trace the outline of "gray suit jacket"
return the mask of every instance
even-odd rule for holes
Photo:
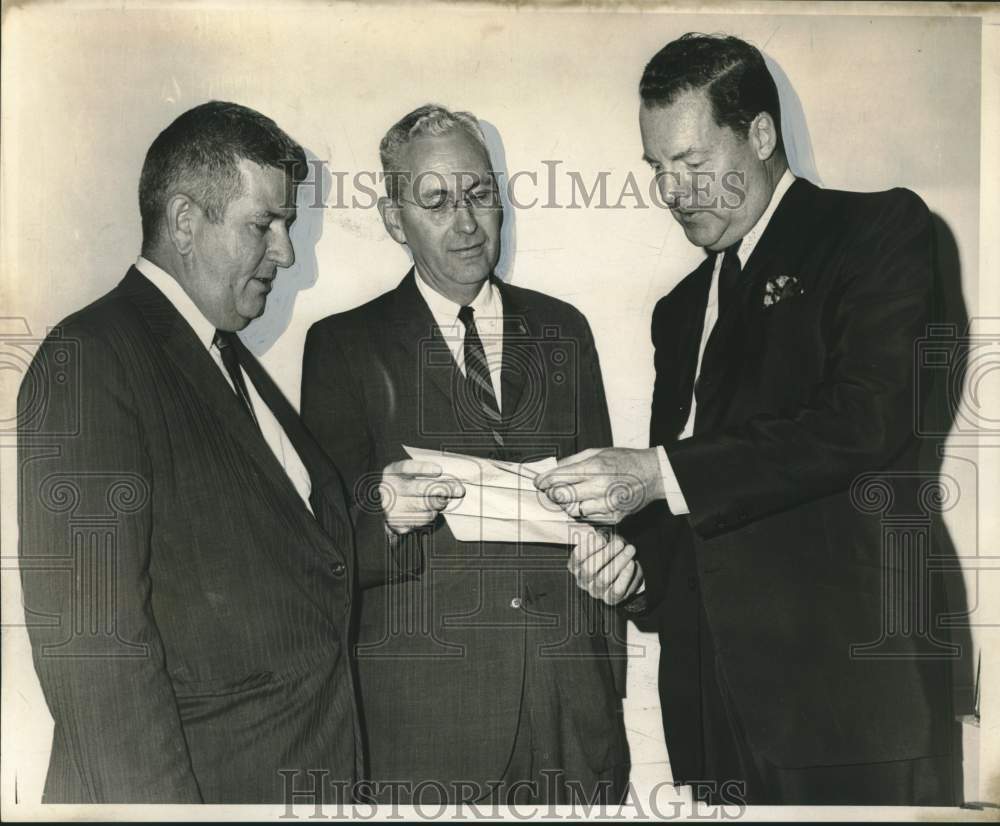
[[[588,780],[628,761],[620,698],[624,693],[624,627],[614,612],[579,589],[566,569],[567,546],[457,542],[443,520],[387,550],[381,509],[374,493],[384,465],[407,457],[402,445],[524,460],[611,444],[611,434],[599,363],[587,321],[574,307],[539,293],[496,282],[504,305],[504,334],[501,385],[504,449],[500,452],[475,424],[455,394],[462,378],[410,271],[397,288],[360,307],[318,322],[308,333],[304,359],[302,411],[304,420],[343,473],[358,508],[359,571],[363,583],[390,582],[363,592],[359,628],[358,665],[371,777],[377,780],[487,783],[501,779],[517,729],[526,664],[543,660],[554,665],[555,681],[543,698],[557,708],[564,734],[558,745],[561,767]]]
[[[329,779],[354,780],[360,749],[348,640],[355,568],[353,538],[340,477],[319,449],[300,438],[296,446],[313,478],[312,516],[203,345],[167,299],[134,267],[113,291],[60,324],[38,351],[19,394],[20,549],[25,605],[35,664],[55,725],[45,802],[280,802],[286,780],[279,770],[299,771],[296,787],[312,785],[307,769],[327,770]],[[270,381],[251,361],[257,381]]]

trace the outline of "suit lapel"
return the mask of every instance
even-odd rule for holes
[[[273,484],[295,500],[302,507],[301,500],[285,471],[246,412],[204,344],[199,341],[191,328],[164,295],[133,266],[121,284],[122,293],[130,299],[146,320],[150,328],[177,369],[205,400],[222,425]]]
[[[418,371],[421,392],[429,390],[440,394],[454,414],[454,388],[461,375],[449,348],[416,285],[413,268],[396,288],[387,323],[393,344],[400,352],[403,369]],[[503,309],[503,338],[501,376],[501,432],[507,433],[515,426],[525,387],[530,376],[542,376],[537,342],[542,334],[531,307],[519,301],[509,288],[493,276],[492,281],[499,293]]]
[[[798,274],[802,261],[811,241],[812,233],[808,230],[816,218],[814,202],[818,188],[806,179],[796,179],[786,192],[744,268],[743,277],[748,283],[746,314],[752,320],[763,312],[763,300],[766,283],[771,278],[785,274]]]
[[[298,414],[271,378],[238,337],[236,345],[239,351],[240,363],[260,395],[266,402],[308,471],[313,487],[323,487],[338,474],[332,463],[303,424]]]
[[[404,371],[413,371],[416,377],[419,394],[428,389],[441,394],[451,407],[457,366],[446,341],[438,327],[432,313],[417,288],[415,271],[412,267],[394,292],[394,299],[390,307],[387,322],[387,331],[393,346],[400,354],[400,363]]]
[[[503,337],[501,371],[501,407],[502,429],[504,433],[510,432],[515,423],[522,396],[529,374],[542,376],[538,348],[532,345],[539,340],[540,333],[529,307],[518,301],[504,283],[494,277],[493,281],[501,297],[503,317]]]
[[[650,444],[665,444],[677,438],[683,430],[689,416],[714,260],[714,256],[710,256],[675,288],[675,293],[669,301],[668,310],[658,319],[656,360],[657,372],[655,394],[656,412],[651,421]]]
[[[338,470],[316,441],[290,403],[268,374],[241,341],[237,338],[237,346],[241,365],[282,428],[309,473],[311,485],[310,503],[316,519],[309,521],[319,524],[341,547],[346,547],[349,530],[345,511],[346,495],[342,479]]]
[[[741,277],[740,307],[718,324],[727,325],[715,331],[727,341],[725,351],[710,364],[708,358],[703,361],[699,382],[697,432],[712,431],[724,423],[743,376],[750,376],[761,354],[764,341],[763,297],[768,280],[782,274],[798,273],[811,237],[809,227],[815,218],[812,202],[817,188],[808,181],[797,179],[783,197],[746,264]]]

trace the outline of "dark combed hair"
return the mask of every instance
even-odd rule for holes
[[[147,152],[140,176],[139,199],[144,248],[156,242],[167,202],[172,195],[182,192],[194,200],[206,213],[210,221],[217,222],[221,220],[230,201],[242,193],[242,180],[238,164],[245,159],[265,167],[272,167],[284,170],[293,184],[304,180],[307,170],[304,150],[269,118],[250,108],[230,102],[212,101],[185,111],[158,135]]]
[[[768,112],[774,120],[778,136],[778,147],[782,148],[779,99],[776,85],[759,50],[741,39],[732,36],[687,33],[663,47],[646,65],[640,83],[640,94],[643,104],[650,107],[670,105],[681,94],[688,91],[705,90],[711,103],[715,122],[720,126],[726,126],[745,139],[752,122],[761,112]]]

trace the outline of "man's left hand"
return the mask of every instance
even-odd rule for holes
[[[579,538],[569,557],[568,567],[578,586],[593,597],[612,606],[636,594],[643,583],[642,569],[635,558],[635,548],[616,534],[609,534],[605,528],[588,532]]]
[[[603,448],[586,450],[561,460],[556,468],[536,478],[534,485],[573,518],[596,524],[616,524],[630,514],[638,511],[650,503],[664,496],[660,465],[656,449]]]

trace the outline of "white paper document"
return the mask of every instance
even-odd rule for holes
[[[403,446],[412,459],[436,463],[445,475],[458,479],[465,488],[465,496],[450,503],[443,513],[449,528],[457,540],[467,542],[522,542],[576,544],[582,536],[594,532],[594,527],[575,520],[535,488],[533,478],[556,467],[556,459],[552,457],[529,463],[508,462],[468,455]]]

